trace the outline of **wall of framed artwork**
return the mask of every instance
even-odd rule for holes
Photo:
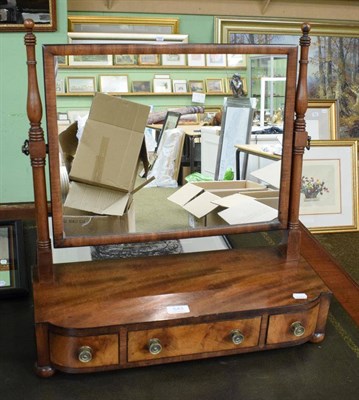
[[[23,241],[23,226],[21,221],[0,221],[0,297],[10,296],[23,295],[28,293],[28,287],[27,276],[25,268]]]
[[[358,148],[357,141],[348,141],[342,140],[332,141],[313,141],[310,150],[304,152],[302,186],[300,208],[300,220],[312,233],[325,233],[357,231],[359,229],[358,212]]]

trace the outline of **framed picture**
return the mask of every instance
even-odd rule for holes
[[[310,150],[304,152],[300,207],[300,220],[306,227],[314,233],[323,233],[353,231],[358,231],[358,165],[357,159],[358,149],[357,141],[320,141],[312,142]]]
[[[151,93],[151,82],[149,81],[132,81],[132,92],[137,93]]]
[[[224,83],[222,78],[209,78],[207,79],[206,80],[206,92],[209,93],[224,93]]]
[[[204,54],[188,54],[187,57],[187,62],[188,66],[195,67],[202,67],[206,65],[205,56]]]
[[[306,129],[312,140],[333,140],[338,139],[339,130],[338,125],[339,118],[338,113],[338,101],[334,100],[308,100],[308,108],[305,115],[306,123]]]
[[[68,62],[70,66],[109,66],[113,65],[113,59],[112,55],[69,55],[68,58]]]
[[[205,91],[204,82],[203,80],[190,80],[188,83],[189,89],[188,87],[190,93],[197,92],[203,92]]]
[[[25,261],[23,243],[23,226],[21,221],[0,221],[0,297],[16,295],[23,295],[28,293],[28,285],[25,266]]]
[[[125,55],[114,55],[113,58],[113,64],[116,65],[121,65],[125,66],[130,65],[136,65],[137,63],[137,55],[123,54]]]
[[[176,93],[187,93],[187,81],[185,80],[173,80],[173,92]]]
[[[311,29],[310,33],[311,43],[309,50],[308,83],[308,93],[312,99],[337,99],[339,112],[338,122],[339,130],[336,136],[340,139],[359,139],[359,110],[357,106],[357,78],[354,72],[359,70],[358,48],[359,44],[359,21],[316,20],[310,20]],[[239,18],[215,17],[215,42],[231,44],[266,44],[271,45],[292,44],[297,45],[301,34],[300,28],[303,20],[293,19],[278,20],[278,18]],[[332,60],[330,69],[328,69],[328,59]],[[330,71],[325,73],[321,71]]]
[[[139,55],[138,58],[138,64],[141,65],[159,65],[160,63],[160,59],[158,54],[145,54],[143,55]]]
[[[153,92],[156,93],[170,93],[172,92],[172,88],[171,79],[165,78],[154,78],[153,81]]]
[[[185,66],[186,64],[186,58],[185,54],[163,54],[162,57],[162,65],[167,66]]]
[[[95,77],[86,77],[80,76],[82,77],[67,77],[67,92],[70,93],[92,93],[96,92],[96,82]]]
[[[90,110],[88,109],[71,109],[67,111],[68,118],[71,123],[75,122],[80,120],[85,121],[87,120],[89,113]]]
[[[27,19],[31,19],[35,22],[34,31],[56,31],[57,27],[56,8],[56,0],[33,0],[28,2],[10,1],[2,1],[0,11],[0,31],[10,32],[25,31],[24,22]],[[24,7],[24,11],[20,9]]]
[[[63,77],[57,77],[56,80],[56,93],[58,94],[62,94],[66,93],[65,84],[65,78]]]
[[[68,16],[68,32],[85,32],[124,33],[152,33],[157,35],[178,33],[179,29],[179,20],[172,18],[148,18],[118,17],[84,16]]]
[[[247,56],[242,54],[227,54],[227,66],[229,67],[246,68],[247,66]]]
[[[128,93],[129,89],[128,84],[128,76],[126,75],[99,75],[98,79],[99,81],[99,88],[100,92],[107,93],[117,94],[120,93]]]
[[[225,54],[206,54],[206,65],[209,67],[224,67],[227,65],[226,56]]]

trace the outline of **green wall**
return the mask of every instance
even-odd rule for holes
[[[0,130],[0,203],[13,203],[33,201],[32,174],[29,157],[24,156],[21,152],[21,146],[28,135],[29,125],[26,113],[27,79],[26,56],[24,42],[24,32],[16,32],[6,33],[0,32],[0,39]],[[178,18],[180,22],[180,33],[189,35],[191,43],[212,43],[214,35],[214,25],[212,16],[207,16],[143,14],[137,16],[150,17]],[[38,77],[41,96],[44,100],[43,89],[43,82],[41,45],[46,44],[67,43],[67,1],[57,1],[57,32],[36,32],[37,44]],[[96,13],[96,15],[113,16],[136,16],[133,14],[107,14]],[[45,116],[42,125],[46,134]],[[90,13],[79,13],[76,15],[95,15]]]

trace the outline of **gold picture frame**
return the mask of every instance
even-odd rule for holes
[[[43,5],[43,1],[32,0],[32,9],[27,9],[22,12],[19,6],[9,4],[2,7],[1,12],[2,12],[1,17],[0,32],[14,32],[25,31],[24,20],[27,19],[31,19],[35,22],[34,31],[57,31],[56,0],[48,0],[48,6],[45,10],[49,12],[44,12]],[[38,14],[35,10],[39,10]]]
[[[308,101],[308,107],[306,113],[306,128],[311,139],[312,140],[338,140],[339,130],[338,100],[317,99],[313,99]]]
[[[358,180],[358,142],[354,140],[343,140],[333,141],[330,140],[326,141],[316,141],[311,144],[310,150],[304,153],[303,163],[302,182],[300,205],[300,221],[313,233],[326,233],[351,232],[359,230],[358,201],[359,197]],[[306,185],[308,185],[308,179],[313,192],[313,185],[316,184],[320,192],[317,197],[306,201],[304,191]]]

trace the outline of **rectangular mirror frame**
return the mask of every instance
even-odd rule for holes
[[[52,211],[55,247],[150,241],[231,234],[246,232],[266,231],[277,229],[288,229],[290,210],[292,155],[295,108],[298,50],[298,46],[268,45],[259,46],[243,45],[183,44],[149,45],[124,45],[118,44],[86,45],[43,45],[44,71],[46,102],[47,130],[48,137]],[[155,54],[222,54],[278,54],[287,56],[286,104],[284,118],[284,132],[282,169],[278,219],[264,223],[208,228],[181,230],[151,233],[136,233],[95,237],[64,237],[59,167],[59,150],[56,105],[56,75],[55,60],[56,56],[70,55],[117,54]]]

